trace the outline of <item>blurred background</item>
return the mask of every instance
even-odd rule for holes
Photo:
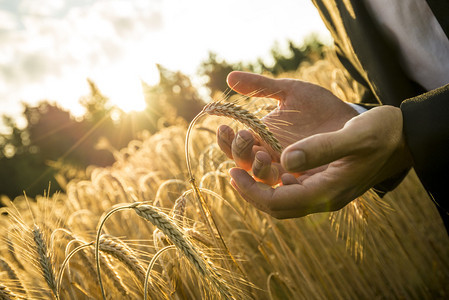
[[[312,63],[322,57],[325,46],[331,44],[331,39],[310,0],[251,1],[163,0],[0,0],[0,194],[13,198],[24,193],[32,197],[47,190],[50,194],[63,189],[69,179],[87,177],[88,166],[109,166],[114,162],[113,149],[120,149],[133,139],[142,139],[169,125],[188,123],[201,109],[204,104],[214,98],[220,98],[227,89],[225,78],[231,70],[243,70],[274,75],[295,70],[303,63]]]

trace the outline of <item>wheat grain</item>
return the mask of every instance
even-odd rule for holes
[[[16,287],[21,291],[25,291],[25,290],[16,272],[15,271],[7,261],[2,258],[0,258],[0,268],[4,270],[7,274],[9,279],[10,279],[14,282]]]
[[[56,278],[53,266],[51,259],[51,256],[49,252],[41,230],[38,225],[35,224],[33,230],[32,229],[33,238],[36,244],[37,248],[38,259],[41,269],[42,274],[48,286],[52,291],[56,298],[58,298],[57,289]]]
[[[144,268],[138,259],[129,247],[128,248],[125,244],[112,239],[101,237],[99,246],[100,250],[111,255],[120,261],[124,264],[131,270],[132,270],[135,275],[140,282],[144,282],[146,272]]]
[[[157,251],[166,246],[169,245],[169,242],[166,236],[160,229],[156,228],[153,232],[153,242],[154,246]]]
[[[208,104],[203,108],[203,112],[212,115],[222,116],[226,117],[231,118],[247,126],[254,132],[268,145],[275,151],[280,154],[283,149],[280,143],[277,139],[264,123],[262,122],[254,115],[247,110],[231,102],[216,101]]]
[[[104,272],[108,278],[112,281],[112,284],[117,291],[120,292],[123,297],[126,298],[130,295],[129,294],[118,273],[114,269],[105,256],[101,253],[99,253],[99,258],[103,267]],[[77,252],[80,258],[81,259],[77,262],[82,264],[85,268],[85,274],[89,274],[92,280],[97,281],[97,275],[95,269],[88,256],[88,252],[86,252],[84,248]],[[83,244],[87,246],[88,243],[82,240],[71,235],[75,239],[71,241],[79,244]]]
[[[83,248],[77,247],[80,249],[76,252],[80,258],[77,262],[82,264],[81,265],[86,268],[84,269],[86,276],[88,273],[95,283],[97,279],[97,275],[95,269],[84,248],[93,244],[94,243],[88,243],[80,239],[75,237],[71,232],[66,232],[74,239],[68,244],[67,249],[71,242],[81,244]],[[126,288],[123,283],[121,278],[111,265],[105,256],[100,252],[99,258],[103,267],[103,269],[107,277],[111,280],[114,287],[124,298],[128,298],[129,294]],[[61,284],[60,279],[58,280],[59,284],[59,289]],[[62,273],[58,276],[62,277]],[[60,273],[61,272],[65,269],[61,269]],[[75,253],[75,250],[71,251]]]
[[[129,297],[129,294],[120,276],[110,263],[108,261],[104,255],[100,253],[99,258],[103,267],[103,270],[106,276],[111,280],[113,285],[122,295],[125,298]]]
[[[212,283],[212,284],[225,299],[234,299],[228,288],[225,281],[220,278],[221,277],[216,270],[211,269],[198,251],[194,247],[190,241],[184,237],[184,235],[178,227],[168,216],[155,207],[148,205],[140,205],[133,208],[138,215],[144,219],[149,221],[163,232],[170,240],[186,257],[193,265],[199,273]]]
[[[0,283],[0,300],[4,300],[17,299],[18,297],[12,292],[8,289],[8,287]]]
[[[198,231],[194,229],[187,229],[186,232],[187,235],[200,242],[206,246],[211,247],[213,247],[214,244],[213,243],[207,236]]]
[[[182,222],[183,223],[186,206],[186,202],[187,200],[185,196],[186,193],[183,193],[176,201],[172,210],[171,215],[171,216],[175,222],[178,226],[182,226]]]

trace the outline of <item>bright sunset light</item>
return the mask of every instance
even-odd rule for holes
[[[170,0],[120,0],[116,1],[98,0],[71,1],[55,0],[35,1],[31,0],[0,1],[0,113],[19,115],[22,109],[20,102],[36,103],[44,99],[56,102],[76,115],[80,115],[84,112],[77,100],[88,92],[86,78],[92,79],[110,100],[124,111],[141,110],[145,106],[141,92],[141,81],[151,84],[157,84],[158,74],[154,64],[158,63],[171,70],[179,70],[191,76],[195,74],[201,60],[207,59],[208,51],[215,51],[220,57],[232,62],[240,60],[250,61],[258,57],[266,57],[275,40],[283,44],[288,38],[299,43],[309,32],[316,32],[327,38],[327,33],[310,1],[281,0],[274,5],[272,1],[237,1],[218,2],[202,0],[190,1]]]

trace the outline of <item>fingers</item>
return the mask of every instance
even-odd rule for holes
[[[253,148],[255,142],[252,134],[248,131],[244,130],[240,130],[237,134],[233,141],[231,146],[232,156],[237,165],[247,171],[251,170],[254,159],[254,155]]]
[[[250,203],[258,209],[266,212],[270,211],[269,207],[266,202],[270,200],[274,192],[273,188],[260,182],[256,182],[247,172],[241,169],[237,168],[232,168],[230,171],[231,178],[231,183],[234,187],[244,199]]]
[[[290,173],[283,173],[281,177],[281,181],[284,186],[294,184],[298,184],[298,181],[294,175]]]
[[[258,151],[255,156],[253,165],[252,166],[253,175],[258,179],[255,180],[261,181],[270,186],[277,184],[279,182],[281,174],[284,173],[281,166],[277,163],[272,163],[272,158],[267,152],[263,151]]]
[[[273,185],[278,183],[280,179],[280,175],[285,172],[278,163],[272,165],[272,157],[265,151],[263,147],[259,145],[255,145],[257,142],[249,131],[244,130],[240,131],[235,135],[233,130],[229,127],[225,125],[221,125],[218,129],[217,134],[217,142],[222,151],[230,158],[235,160],[236,165],[248,171],[252,169],[254,176],[258,177],[258,180],[270,185]]]
[[[286,89],[286,83],[290,82],[287,80],[281,80],[269,78],[261,75],[246,72],[234,71],[229,74],[227,78],[227,82],[230,88],[239,93],[244,95],[258,97],[265,97],[280,100],[285,97]]]
[[[243,198],[258,209],[263,211],[276,218],[282,219],[287,218],[301,217],[313,213],[328,211],[332,211],[340,209],[351,200],[343,195],[335,185],[335,178],[329,177],[321,177],[309,178],[302,184],[293,181],[293,178],[285,174],[282,177],[288,184],[274,188],[260,182],[256,182],[246,171],[238,168],[234,168],[229,171],[232,178],[231,183]],[[339,195],[343,197],[336,197]]]
[[[308,198],[306,189],[301,184],[295,184],[273,188],[260,182],[256,182],[248,173],[241,169],[237,168],[230,169],[230,174],[232,178],[231,183],[233,186],[245,200],[261,211],[265,212],[276,218],[282,219],[286,218],[299,217],[312,213],[316,207],[308,205],[309,201],[301,198]]]
[[[226,154],[228,158],[232,159],[233,158],[232,153],[231,146],[234,139],[235,135],[234,131],[228,126],[226,125],[222,125],[218,128],[217,133],[217,143],[222,151]]]

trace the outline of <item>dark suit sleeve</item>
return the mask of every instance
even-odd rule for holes
[[[375,97],[371,91],[367,82],[356,69],[347,57],[342,53],[341,49],[337,43],[333,46],[335,47],[336,55],[339,61],[342,65],[345,70],[350,74],[351,78],[358,82],[358,83],[364,87],[364,92],[361,96],[360,103],[356,103],[363,105],[369,105],[374,104],[378,105],[380,104]]]
[[[335,44],[336,53],[337,57],[342,65],[348,72],[352,78],[364,87],[364,92],[361,96],[360,103],[356,103],[365,107],[363,108],[369,109],[381,105],[374,95],[371,91],[368,84],[352,64],[341,51],[339,46]],[[397,187],[408,173],[409,170],[406,170],[378,184],[373,187],[374,191],[382,198],[387,192],[391,191]]]
[[[414,160],[414,167],[423,184],[430,193],[441,206],[448,208],[449,191],[449,84],[444,86],[404,101],[400,106],[403,114],[404,124],[404,134]]]

